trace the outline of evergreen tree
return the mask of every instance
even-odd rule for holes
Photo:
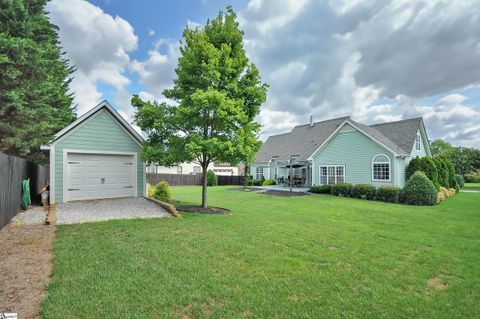
[[[422,158],[421,159],[421,169],[432,182],[437,190],[439,189],[438,172],[437,167],[431,157],[426,156]]]
[[[422,168],[422,164],[421,160],[418,156],[410,160],[410,161],[406,171],[406,180],[407,180],[417,171],[423,171]]]
[[[73,71],[60,51],[57,31],[57,27],[49,22],[45,10],[46,0],[2,0],[0,4],[0,152],[20,156],[31,160],[40,161],[46,159],[40,150],[40,146],[49,142],[55,133],[73,121],[76,117],[72,108],[72,95],[68,93],[69,89],[70,76]]]
[[[217,18],[208,21],[204,27],[192,28],[188,27],[184,30],[180,56],[173,88],[163,91],[164,96],[178,103],[174,104],[144,102],[136,95],[132,100],[132,104],[136,109],[135,120],[139,127],[148,134],[148,139],[142,152],[143,159],[150,162],[158,162],[168,166],[187,161],[197,161],[202,168],[203,179],[202,192],[202,207],[207,207],[207,183],[206,174],[208,166],[211,162],[236,164],[241,161],[248,163],[252,161],[261,143],[257,140],[260,126],[254,119],[259,112],[260,106],[266,99],[267,84],[261,83],[259,72],[255,65],[249,62],[243,47],[243,32],[239,30],[236,15],[229,6],[226,13],[220,12]]]
[[[447,167],[446,169],[446,166],[442,157],[434,157],[433,160],[437,168],[438,174],[438,181],[440,186],[444,187],[448,187],[449,185],[449,171]]]

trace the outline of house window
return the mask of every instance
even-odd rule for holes
[[[260,180],[263,175],[263,167],[256,167],[255,178],[255,179]]]
[[[415,146],[416,150],[420,150],[421,148],[421,136],[419,132],[418,132],[416,136],[415,142]]]
[[[274,167],[274,179],[277,180],[278,178],[279,167],[275,166],[277,167]]]
[[[177,166],[177,174],[182,174],[182,166]]]
[[[326,184],[331,185],[342,182],[345,182],[345,166],[343,165],[323,165],[325,166],[320,166],[320,184]]]
[[[391,167],[390,159],[387,155],[383,154],[377,154],[372,160],[372,181],[390,181],[391,177],[391,170],[390,165]]]
[[[199,166],[194,166],[193,168],[193,172],[196,174],[200,174],[201,172],[201,167]]]

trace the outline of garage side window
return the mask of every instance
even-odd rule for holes
[[[378,154],[373,157],[372,162],[372,181],[390,181],[391,179],[391,163],[390,159],[387,155],[383,154]]]

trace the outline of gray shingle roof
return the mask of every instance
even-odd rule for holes
[[[293,155],[298,155],[297,160],[305,160],[346,120],[390,149],[395,151],[396,153],[409,155],[415,141],[416,134],[422,122],[422,118],[409,119],[395,122],[382,123],[369,126],[351,120],[350,117],[342,117],[325,121],[315,123],[311,126],[307,124],[294,127],[291,132],[277,135],[270,136],[265,142],[256,156],[256,162],[268,162],[274,157],[279,161],[286,161]]]

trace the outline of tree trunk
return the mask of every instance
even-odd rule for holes
[[[202,175],[203,173],[202,180],[202,208],[207,208],[207,172],[208,164],[205,168],[205,165],[202,165]]]

